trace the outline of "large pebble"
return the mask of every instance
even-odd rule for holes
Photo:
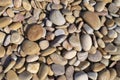
[[[98,76],[98,80],[110,80],[110,74],[109,70],[105,69],[101,71]]]
[[[7,80],[19,80],[18,76],[17,76],[16,72],[15,72],[12,70],[11,70],[7,72],[6,76]]]
[[[92,45],[92,40],[90,36],[91,35],[86,34],[82,34],[84,35],[81,35],[81,44],[84,51],[89,51]]]
[[[93,12],[88,11],[83,14],[83,19],[95,30],[96,30],[100,29],[101,25],[100,20],[98,16],[98,15]],[[92,16],[92,17],[91,18],[91,16]]]
[[[88,76],[85,72],[81,71],[76,73],[75,72],[74,80],[88,80]]]
[[[50,55],[50,57],[55,64],[66,65],[67,64],[67,60],[60,55],[61,54],[54,53]]]
[[[27,40],[25,40],[22,45],[22,50],[23,50],[25,54],[29,55],[33,55],[38,53],[40,50],[40,49],[37,43]]]
[[[75,57],[77,52],[74,50],[70,50],[72,51],[69,51],[65,53],[63,54],[65,54],[64,57],[64,58],[69,59],[73,59],[71,58]]]
[[[3,28],[7,26],[12,23],[12,18],[8,17],[4,17],[0,18],[0,28]]]
[[[77,53],[78,60],[83,61],[85,61],[86,60],[88,56],[88,52],[81,52]]]
[[[66,22],[64,17],[59,10],[55,10],[51,12],[49,17],[52,22],[57,25],[62,25]]]
[[[90,54],[88,55],[88,59],[92,62],[98,62],[102,60],[102,56],[101,52],[97,50],[95,54]]]
[[[65,67],[62,65],[57,64],[53,64],[52,67],[53,73],[54,71],[55,76],[62,75],[65,73]]]
[[[28,39],[32,41],[34,41],[39,40],[42,36],[44,32],[42,26],[40,25],[36,25],[38,24],[31,26],[28,30],[27,35]]]

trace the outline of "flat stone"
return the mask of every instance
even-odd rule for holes
[[[94,62],[98,62],[102,60],[102,56],[101,52],[97,50],[95,54],[89,54],[88,57],[89,61]]]
[[[16,22],[14,23],[13,23],[8,27],[12,30],[16,30],[22,27],[22,23],[20,22]]]
[[[29,71],[31,73],[37,73],[39,69],[40,64],[36,62],[34,63],[29,63],[27,67],[27,71]]]
[[[78,54],[77,52],[77,56],[78,60],[83,61],[85,61],[86,60],[88,56],[88,52],[79,52]]]
[[[0,46],[0,58],[4,57],[6,52],[5,48],[2,46]]]
[[[12,23],[12,18],[8,17],[4,17],[0,18],[0,28],[3,28],[7,26]]]
[[[70,50],[72,51],[65,52],[64,55],[65,53],[64,58],[69,59],[71,59],[75,57],[77,52],[74,50]]]
[[[97,80],[98,74],[99,73],[93,72],[88,72],[88,77],[93,80]]]
[[[100,63],[96,63],[92,66],[92,70],[95,72],[98,72],[102,70],[106,67],[104,64]]]
[[[82,63],[81,61],[78,67],[81,71],[84,70],[90,66],[90,62],[86,61],[82,61]]]
[[[111,60],[114,61],[119,61],[120,59],[120,55],[115,55],[111,57]]]
[[[74,23],[75,19],[75,17],[71,15],[68,15],[64,18],[66,18],[66,22],[67,21],[70,23]]]
[[[0,6],[7,6],[11,4],[12,4],[12,0],[7,1],[9,0],[0,0]]]
[[[50,48],[49,48],[41,52],[42,57],[43,56],[47,56],[55,52],[56,50],[56,48],[52,47]]]
[[[43,40],[39,42],[39,43],[41,50],[44,50],[48,48],[49,46],[49,42],[47,40]]]
[[[108,7],[109,12],[114,13],[115,13],[120,9],[114,4],[116,3],[111,3]]]
[[[18,59],[16,64],[15,67],[17,69],[19,69],[23,67],[25,62],[25,58],[20,58],[22,59]]]
[[[83,19],[95,30],[96,30],[100,29],[101,25],[100,20],[98,16],[98,15],[93,12],[88,11],[83,14]],[[91,16],[92,16],[92,17],[91,18]]]
[[[74,71],[74,67],[73,66],[69,66],[66,70],[66,74],[65,72],[66,78],[68,80],[73,80]]]
[[[40,25],[35,24],[35,25],[32,26],[28,29],[27,36],[29,40],[34,41],[39,40],[42,36],[44,31],[43,30],[42,26]]]
[[[101,71],[98,75],[98,80],[110,80],[110,74],[109,70],[105,69]]]
[[[104,50],[107,52],[116,52],[117,51],[117,47],[115,45],[111,43],[110,43],[107,45],[106,46]]]
[[[57,64],[53,64],[52,67],[53,73],[54,71],[55,76],[62,75],[65,73],[65,67],[62,65]]]
[[[9,17],[14,17],[14,13],[12,9],[7,9],[7,11],[6,11]]]
[[[54,53],[50,55],[50,57],[55,64],[66,65],[67,64],[67,60],[60,55],[61,54]]]
[[[81,71],[76,73],[75,72],[74,80],[81,80],[79,79],[84,80],[88,80],[88,76],[85,72]]]
[[[30,11],[32,9],[31,5],[28,0],[24,0],[22,1],[23,7],[24,9],[28,11]]]
[[[105,21],[106,27],[110,28],[114,26],[114,20],[112,19],[108,19]]]
[[[108,54],[115,55],[119,55],[120,53],[120,46],[115,46],[117,47],[117,51],[115,52],[111,52]]]
[[[55,32],[56,37],[57,36],[61,35],[65,35],[65,31],[62,29],[57,29]]]
[[[25,71],[19,74],[19,79],[22,80],[31,80],[32,76],[32,73],[28,72],[29,71]]]
[[[98,45],[102,48],[105,48],[105,44],[103,40],[99,38],[97,41]]]
[[[96,3],[95,8],[96,11],[99,12],[103,11],[105,7],[106,3],[102,1],[100,1]]]
[[[62,25],[66,22],[64,17],[59,10],[55,10],[51,12],[49,18],[50,18],[50,22],[51,20],[54,24],[58,25]]]
[[[34,62],[38,60],[39,58],[39,56],[37,55],[30,55],[26,57],[26,61],[29,62]]]
[[[84,35],[81,35],[80,39],[81,37],[81,44],[84,51],[89,51],[92,45],[92,40],[90,36],[91,35],[86,34],[82,34]]]
[[[110,68],[112,69],[109,69],[110,73],[110,80],[115,80],[116,76],[117,78],[117,73],[115,69],[114,68]]]
[[[93,30],[89,25],[85,24],[84,23],[83,27],[85,31],[89,34],[93,34]]]
[[[64,49],[65,48],[67,50],[71,50],[72,48],[72,47],[68,41],[66,40],[65,40],[62,45]]]
[[[16,73],[12,70],[11,70],[7,72],[6,76],[7,80],[19,80],[19,79]]]
[[[114,30],[109,30],[107,35],[108,35],[109,38],[116,38],[117,36],[117,32]]]
[[[37,54],[40,50],[40,49],[37,43],[27,40],[25,40],[22,45],[22,49],[25,54],[29,55],[33,55]]]

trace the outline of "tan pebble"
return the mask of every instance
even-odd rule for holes
[[[0,58],[4,57],[6,52],[5,48],[2,46],[0,46]]]
[[[45,57],[39,57],[39,61],[45,63],[46,63],[46,61]]]
[[[39,69],[40,64],[36,62],[34,63],[29,63],[27,67],[27,71],[29,71],[31,73],[37,73]]]
[[[22,23],[20,22],[16,22],[14,23],[13,23],[8,27],[12,30],[16,30],[22,27]]]
[[[60,9],[64,7],[60,4],[52,4],[51,8],[54,9]]]
[[[69,60],[68,64],[69,62],[69,65],[74,65],[75,61],[76,63],[77,57],[72,58],[74,59]]]
[[[13,69],[13,67],[16,63],[16,61],[11,61],[7,67],[5,68],[4,73],[8,72],[12,67]]]
[[[115,38],[110,38],[107,36],[105,36],[102,38],[105,43],[110,43],[115,40],[113,39]]]
[[[77,10],[81,11],[80,10],[82,9],[81,6],[77,5],[73,6],[71,8],[72,11]]]
[[[41,50],[44,50],[48,48],[49,46],[49,42],[47,40],[43,40],[39,42],[39,43]]]
[[[105,69],[101,71],[98,76],[98,80],[110,80],[110,74],[109,70]]]
[[[36,25],[31,26],[28,30],[27,35],[28,39],[32,41],[34,41],[38,40],[42,37],[43,33],[43,30],[42,26],[36,24]]]
[[[18,32],[14,32],[11,34],[10,41],[11,39],[11,43],[16,43],[20,41],[21,37],[21,36]]]
[[[37,54],[40,50],[40,49],[37,43],[27,40],[25,40],[22,45],[22,49],[24,53],[28,55],[32,55]]]
[[[41,52],[42,56],[47,56],[55,52],[56,50],[56,48],[52,47],[50,48],[49,48]]]
[[[105,23],[108,28],[109,28],[113,27],[114,23],[114,20],[112,19],[107,19]]]
[[[39,56],[37,55],[29,55],[28,57],[27,55],[26,62],[34,62],[38,60],[39,58]]]
[[[107,27],[103,26],[100,30],[100,31],[103,35],[107,35],[108,33]]]
[[[109,38],[117,38],[117,32],[114,30],[109,30],[107,35],[108,35]]]
[[[97,41],[98,45],[102,48],[105,48],[105,44],[103,40],[99,38]]]
[[[32,80],[39,80],[38,76],[36,75],[38,74],[34,74]]]
[[[92,66],[92,70],[95,72],[98,72],[102,70],[106,67],[104,64],[100,63],[96,63]]]
[[[46,16],[46,14],[45,13],[41,13],[39,17],[40,20],[43,20]]]
[[[74,50],[70,50],[72,51],[65,52],[64,55],[65,53],[64,58],[69,59],[71,59],[75,57],[77,52]]]
[[[111,57],[111,60],[114,61],[119,61],[120,59],[120,55],[115,55]]]
[[[12,4],[12,0],[0,0],[0,6],[7,6],[11,4]]]
[[[27,9],[25,10],[30,11],[32,7],[31,6],[31,5],[28,0],[23,0],[22,2],[24,9]]]
[[[98,15],[93,12],[88,11],[83,14],[83,19],[95,30],[96,30],[100,29],[101,25],[100,20]],[[92,16],[92,17],[91,18],[91,16]]]
[[[105,7],[106,3],[102,1],[100,1],[96,3],[95,8],[96,11],[99,12],[103,11]]]
[[[69,26],[68,29],[69,34],[70,33],[74,33],[77,29],[77,27],[73,24]]]
[[[71,50],[72,48],[72,47],[68,41],[66,40],[65,40],[62,45],[64,49],[65,48],[67,50]]]
[[[0,32],[0,45],[2,45],[4,40],[5,40],[5,38],[6,34],[2,32]]]
[[[54,74],[51,68],[49,66],[49,71],[48,75],[51,76],[55,75]]]
[[[25,71],[25,69],[27,68],[23,67],[19,69],[18,68],[17,73],[21,73]]]
[[[21,7],[22,3],[22,0],[14,0],[14,6],[17,8]]]
[[[14,17],[14,13],[12,9],[7,9],[7,13],[9,17]]]
[[[87,9],[92,12],[94,12],[94,7],[88,3],[86,1],[84,4]]]
[[[106,3],[111,3],[113,1],[111,0],[102,0]]]
[[[65,17],[68,22],[70,23],[74,23],[75,19],[75,17],[71,15],[72,16],[68,15]]]
[[[104,50],[107,52],[116,52],[117,51],[117,47],[112,43],[108,43],[110,44],[107,44]]]
[[[12,70],[11,70],[7,72],[6,76],[7,80],[19,80],[18,76],[17,76],[16,72],[15,72]]]
[[[57,80],[67,80],[65,76],[66,75],[62,75],[58,77]]]
[[[110,68],[112,69],[109,69],[110,73],[110,80],[115,80],[116,76],[117,78],[117,73],[115,69],[114,68]]]
[[[81,69],[79,70],[84,70],[90,66],[90,62],[86,61],[82,61],[84,62],[81,62],[79,66],[77,67]]]
[[[96,31],[94,32],[97,37],[102,38],[103,36],[101,32],[100,31]]]
[[[95,48],[97,47],[91,46],[91,48],[88,52],[91,54],[95,54],[97,49]]]
[[[16,69],[20,69],[22,66],[23,68],[23,66],[25,62],[25,58],[22,58],[18,60],[15,66]]]
[[[52,64],[53,62],[51,58],[49,56],[47,59],[47,64]]]
[[[0,18],[0,28],[3,28],[7,26],[12,23],[12,19],[9,17],[2,17],[4,18]]]

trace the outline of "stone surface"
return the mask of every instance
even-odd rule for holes
[[[88,56],[88,52],[81,52],[77,53],[78,60],[83,61],[85,61],[86,60]]]
[[[98,74],[99,73],[93,72],[88,72],[88,76],[90,79],[97,80]]]
[[[71,59],[75,57],[77,52],[74,50],[70,50],[72,51],[65,52],[64,55],[65,53],[64,58],[69,59]]]
[[[26,57],[26,61],[29,62],[33,62],[38,60],[39,58],[39,56],[37,55],[30,55]]]
[[[8,27],[12,30],[16,30],[22,27],[22,23],[20,22],[16,22],[14,23],[13,23]]]
[[[98,72],[102,70],[106,67],[104,64],[100,63],[96,63],[92,66],[92,70],[95,72]]]
[[[96,11],[100,12],[104,10],[106,3],[102,1],[100,1],[96,3],[95,8]]]
[[[16,74],[17,73],[12,70],[11,70],[7,72],[6,76],[7,80],[19,80],[18,75]]]
[[[30,11],[32,7],[31,6],[31,5],[28,0],[23,0],[22,3],[25,10]]]
[[[30,80],[32,78],[32,74],[27,71],[25,71],[19,74],[19,79],[22,80]]]
[[[74,23],[75,19],[75,17],[71,15],[68,15],[65,17],[66,19],[69,23]]]
[[[0,28],[3,28],[7,26],[12,23],[12,18],[8,17],[2,17],[4,18],[0,18]]]
[[[88,76],[85,72],[81,71],[76,73],[75,72],[74,80],[88,80]]]
[[[101,25],[100,20],[98,16],[98,15],[93,12],[88,11],[83,14],[83,19],[95,30],[96,30],[100,29]],[[91,18],[91,16],[92,16],[92,17]]]
[[[7,6],[11,4],[12,4],[12,0],[7,1],[9,0],[0,0],[1,4],[0,2],[0,6]]]
[[[5,38],[6,34],[2,32],[0,32],[0,45],[2,45],[4,40],[5,40]]]
[[[5,48],[2,46],[0,46],[0,58],[4,57],[6,52]]]
[[[106,44],[105,51],[108,52],[116,52],[117,50],[117,48],[114,44],[110,43],[107,45]]]
[[[112,69],[109,69],[110,73],[110,80],[114,80],[117,76],[117,73],[115,69],[114,68],[110,68]]]
[[[73,66],[69,66],[66,70],[66,74],[65,72],[66,78],[68,80],[73,80],[74,71],[74,67]]]
[[[110,74],[109,70],[105,69],[101,71],[98,76],[98,80],[110,80]]]

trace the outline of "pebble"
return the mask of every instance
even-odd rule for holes
[[[8,27],[12,30],[17,30],[22,27],[22,23],[20,22],[16,22],[14,23],[13,23]]]
[[[52,26],[52,22],[50,20],[46,20],[46,26],[51,27]]]
[[[53,9],[57,9],[57,10],[62,8],[64,7],[60,4],[52,4],[51,7]]]
[[[66,75],[62,75],[58,77],[57,80],[67,80],[65,76]]]
[[[11,70],[7,72],[6,77],[7,80],[19,80],[18,76],[17,76],[16,72],[15,72],[12,70]]]
[[[79,66],[80,62],[79,60],[76,60],[74,64],[74,66]]]
[[[62,45],[64,49],[65,48],[67,50],[71,50],[72,48],[72,47],[68,41],[66,40],[65,40]]]
[[[102,60],[102,56],[101,52],[97,50],[95,54],[89,54],[88,57],[89,61],[94,62],[98,62]]]
[[[93,34],[93,30],[89,25],[85,24],[84,23],[83,28],[88,34]]]
[[[56,50],[56,48],[52,47],[49,48],[41,52],[42,57],[43,56],[47,56],[55,52]]]
[[[28,0],[23,0],[22,3],[24,9],[28,11],[30,11],[32,9],[31,5]]]
[[[12,4],[12,0],[7,1],[9,0],[0,0],[0,6],[7,6],[11,4]]]
[[[88,77],[93,80],[97,80],[98,74],[97,72],[88,72]]]
[[[36,41],[40,39],[44,33],[42,32],[44,32],[42,26],[40,25],[34,24],[36,25],[31,26],[28,30],[27,35],[28,39],[32,41]]]
[[[8,17],[4,17],[0,18],[0,28],[3,28],[7,26],[12,23],[12,18]]]
[[[6,11],[9,17],[14,17],[14,13],[12,9],[7,9],[7,11]]]
[[[115,18],[114,20],[117,25],[120,26],[120,18]]]
[[[0,58],[4,57],[6,52],[5,48],[2,46],[0,46]]]
[[[117,32],[114,30],[109,30],[107,35],[108,35],[109,38],[116,38],[117,36]]]
[[[47,49],[49,46],[49,42],[47,40],[43,40],[39,42],[40,49],[43,50]]]
[[[117,46],[117,51],[115,52],[111,52],[108,54],[113,55],[119,55],[120,53],[120,46]]]
[[[103,58],[100,62],[106,66],[110,65],[109,64],[109,59],[107,59]]]
[[[75,10],[74,9],[73,14],[75,17],[79,17],[80,15],[80,11],[79,10]]]
[[[64,17],[59,10],[55,10],[51,12],[49,18],[50,18],[50,22],[51,21],[56,25],[62,25],[66,22]]]
[[[95,8],[96,11],[99,12],[103,11],[105,7],[106,3],[102,1],[100,1],[96,3]]]
[[[108,7],[108,11],[112,13],[116,13],[119,9],[115,4],[116,3],[111,3]]]
[[[57,64],[53,64],[52,67],[53,73],[54,71],[55,76],[62,75],[65,73],[65,67],[62,65]]]
[[[65,72],[66,78],[68,80],[73,80],[74,71],[74,67],[73,66],[69,66],[66,70],[66,74]]]
[[[77,58],[77,57],[72,58],[74,59],[69,60],[69,65],[72,65],[76,62]]]
[[[115,80],[116,76],[117,78],[117,73],[115,69],[114,68],[110,68],[112,69],[109,69],[110,73],[110,80]]]
[[[67,64],[67,60],[60,55],[61,54],[54,53],[50,55],[50,57],[55,64],[66,65]]]
[[[20,58],[22,59],[18,59],[16,65],[15,64],[15,69],[19,69],[23,67],[25,63],[25,58]]]
[[[31,73],[37,73],[39,69],[40,64],[37,62],[33,63],[29,63],[27,67],[27,71]]]
[[[29,71],[25,71],[19,74],[19,79],[22,80],[30,80],[32,77],[32,73],[28,72]]]
[[[81,61],[78,67],[81,71],[84,70],[90,66],[90,62],[86,61],[82,61],[82,63]]]
[[[120,59],[120,55],[115,55],[111,57],[111,60],[114,61],[119,61]]]
[[[76,73],[75,72],[74,80],[88,80],[88,76],[85,72],[81,71]]]
[[[120,7],[120,0],[115,0],[114,2],[117,7]]]
[[[74,50],[69,51],[64,53],[64,58],[69,59],[71,59],[75,57],[77,52]]]
[[[17,8],[21,7],[22,3],[22,0],[14,0],[14,6]]]
[[[114,26],[114,20],[112,19],[108,19],[105,21],[106,27],[110,28]]]
[[[70,23],[74,23],[75,19],[75,17],[71,15],[68,15],[64,18],[66,18],[66,22],[67,21]]]
[[[112,43],[108,43],[110,44],[107,44],[104,50],[107,52],[116,52],[117,51],[117,47]]]
[[[117,37],[117,38],[114,39],[114,43],[117,45],[120,45],[120,32]]]
[[[33,55],[37,54],[40,50],[40,49],[37,43],[27,40],[25,40],[22,45],[22,49],[25,54],[29,55]]]
[[[93,12],[88,11],[83,14],[83,19],[95,30],[96,30],[100,29],[101,25],[100,20],[98,16],[98,15]],[[91,18],[91,16],[92,16],[92,17]],[[97,22],[94,22],[95,21]]]
[[[98,80],[110,80],[110,74],[109,70],[105,69],[101,71],[98,76]]]
[[[86,60],[88,56],[88,52],[79,52],[78,54],[77,52],[77,56],[78,60],[83,61],[85,61]]]
[[[97,49],[95,48],[97,47],[92,46],[90,50],[88,52],[91,54],[95,54]]]
[[[117,62],[115,67],[117,72],[117,76],[120,76],[120,70],[119,65],[120,67],[120,61]]]
[[[97,41],[98,45],[102,48],[105,48],[105,44],[103,40],[99,38]]]
[[[62,29],[57,29],[55,32],[55,34],[56,36],[65,35],[65,31]]]
[[[72,34],[69,39],[69,43],[78,51],[81,51],[82,49],[81,45],[80,40],[79,34]]]
[[[46,64],[42,63],[39,69],[38,75],[39,79],[40,80],[44,80],[47,76],[49,72],[49,68]]]
[[[106,67],[104,64],[100,63],[96,63],[92,66],[92,70],[95,72],[98,72],[102,70]]]
[[[37,55],[30,55],[26,57],[26,61],[29,62],[34,62],[38,60],[39,58],[39,56]]]
[[[108,33],[107,26],[106,28],[105,26],[101,28],[100,31],[103,35],[107,35]]]
[[[73,24],[68,27],[68,31],[69,33],[73,33],[77,31],[77,29],[75,25]]]
[[[84,51],[89,51],[92,45],[92,40],[90,36],[91,35],[86,34],[82,34],[84,35],[81,35],[80,39],[81,37],[81,44]]]

